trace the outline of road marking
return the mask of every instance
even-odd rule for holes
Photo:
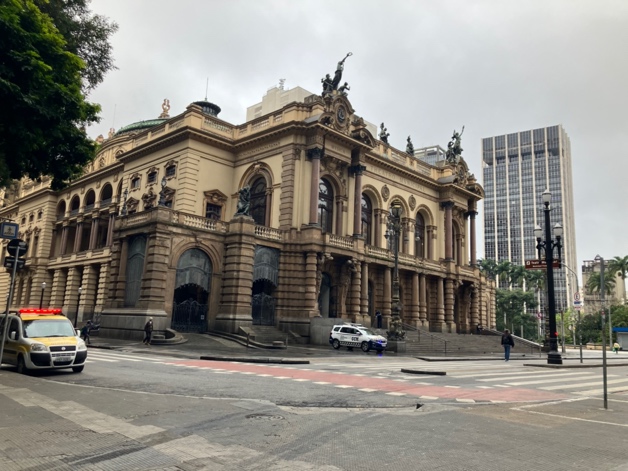
[[[594,382],[584,383],[580,384],[570,385],[570,387],[585,387],[598,386],[602,383],[602,379],[597,380],[599,381]],[[615,384],[628,383],[628,379],[617,379],[613,380],[607,381],[607,384]],[[552,386],[538,388],[545,390],[554,390],[564,388],[561,384],[557,386]]]
[[[575,391],[574,394],[590,396],[599,395],[604,393],[604,389],[591,389],[593,390],[581,391]],[[607,388],[607,393],[618,392],[628,391],[628,385],[612,388]]]
[[[582,372],[564,373],[554,373],[550,372],[534,376],[527,376],[523,377],[518,375],[514,376],[507,377],[493,378],[483,378],[476,380],[481,382],[498,381],[508,381],[513,380],[526,379],[553,378],[562,378],[568,376],[578,376],[591,375],[591,373],[587,371]]]
[[[388,392],[385,394],[389,395],[394,396],[406,396],[406,393],[396,392]]]
[[[570,382],[586,380],[594,379],[599,377],[599,375],[591,375],[587,376],[566,378],[562,377],[554,378],[548,378],[541,380],[528,381],[518,382],[510,382],[505,384],[513,386],[533,385],[538,384],[556,383],[559,382],[564,384]]]

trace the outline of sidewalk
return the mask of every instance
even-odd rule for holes
[[[241,345],[237,342],[207,334],[184,333],[185,342],[172,345],[156,345],[146,346],[139,340],[126,340],[106,338],[95,336],[91,338],[90,348],[111,349],[188,358],[198,358],[210,360],[235,361],[261,363],[304,363],[309,358],[332,357],[348,358],[346,349],[336,350],[326,345],[290,345],[285,349],[266,349]],[[582,350],[583,360],[580,364],[580,349],[567,348],[562,355],[563,365],[547,365],[547,354],[536,355],[511,353],[511,362],[522,362],[526,366],[557,368],[585,368],[602,367],[602,350]],[[476,355],[438,356],[425,356],[415,357],[422,360],[432,362],[473,361],[503,361],[503,354],[480,356]],[[621,351],[617,354],[607,350],[607,367],[628,366],[628,352]],[[384,352],[386,357],[414,357],[413,355],[398,354],[393,352]],[[353,353],[365,355],[357,349]]]

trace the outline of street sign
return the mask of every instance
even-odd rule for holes
[[[24,241],[20,239],[13,239],[8,243],[7,247],[7,251],[11,256],[15,257],[19,257],[25,255],[28,249],[28,244]]]
[[[581,310],[583,305],[583,301],[579,292],[578,291],[574,293],[574,296],[573,305],[576,310]]]
[[[7,239],[16,239],[18,234],[18,229],[19,227],[17,223],[3,222],[0,225],[0,238]]]
[[[12,269],[14,266],[15,261],[16,263],[16,258],[12,256],[6,256],[4,262],[4,267],[7,268]],[[23,259],[19,259],[18,257],[17,262],[17,270],[19,270],[23,268],[25,264],[25,260]]]
[[[540,270],[545,270],[547,267],[545,260],[525,260],[525,269]],[[553,259],[552,268],[561,268],[561,261],[558,259]]]

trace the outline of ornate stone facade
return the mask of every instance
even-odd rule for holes
[[[344,93],[332,89],[323,97],[314,95],[239,125],[228,124],[194,103],[172,118],[165,111],[158,119],[127,127],[103,140],[98,157],[81,178],[59,193],[44,182],[19,181],[13,199],[0,209],[0,216],[16,220],[30,247],[26,269],[18,274],[13,307],[39,305],[42,282],[47,282],[42,297],[44,306],[58,306],[82,322],[93,317],[100,321],[102,334],[139,339],[146,316],[154,316],[156,329],[236,332],[255,323],[270,325],[308,337],[311,319],[320,317],[372,324],[376,310],[382,311],[385,328],[391,315],[391,273],[395,258],[385,234],[390,205],[398,201],[403,209],[403,230],[399,250],[401,312],[402,322],[437,332],[470,332],[478,325],[494,326],[494,286],[480,275],[475,259],[475,213],[483,193],[461,157],[441,167],[431,166],[373,136]],[[250,188],[248,213],[237,215],[239,190]],[[0,274],[0,299],[8,292],[9,276]]]

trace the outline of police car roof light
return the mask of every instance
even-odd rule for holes
[[[62,309],[56,308],[47,309],[29,308],[21,308],[23,309],[19,309],[19,314],[26,314],[49,315],[61,315],[62,313]]]

